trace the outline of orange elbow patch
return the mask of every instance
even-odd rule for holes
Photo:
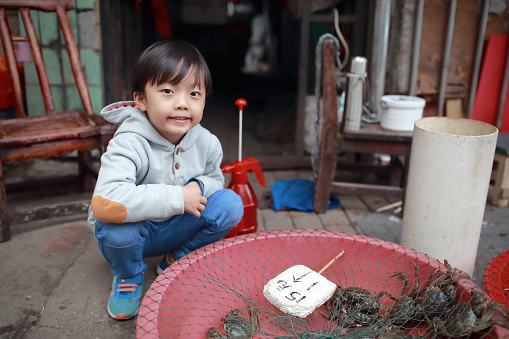
[[[127,210],[125,205],[106,199],[99,195],[92,198],[91,205],[94,216],[99,220],[103,222],[110,223],[125,223],[127,215]]]

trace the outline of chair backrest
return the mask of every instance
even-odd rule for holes
[[[54,116],[56,112],[45,64],[42,56],[41,49],[36,33],[30,12],[30,10],[37,10],[56,13],[58,21],[66,46],[70,63],[76,83],[85,111],[90,114],[94,114],[84,71],[80,58],[76,42],[67,13],[73,6],[73,0],[26,0],[22,1],[8,0],[0,0],[0,33],[9,71],[14,89],[16,118],[22,118],[27,117],[27,113],[23,98],[23,90],[21,86],[20,75],[17,67],[17,63],[20,51],[29,46],[31,56],[36,68],[47,116]],[[13,37],[7,20],[7,10],[19,11],[27,36]]]

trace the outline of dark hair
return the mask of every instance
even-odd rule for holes
[[[132,86],[133,92],[144,93],[145,86],[147,83],[159,85],[164,82],[168,82],[171,84],[177,84],[185,78],[189,71],[194,71],[194,81],[193,86],[198,85],[205,90],[206,98],[210,96],[212,89],[212,81],[209,69],[202,55],[191,43],[175,39],[156,42],[145,50],[138,58],[134,66],[132,76]]]

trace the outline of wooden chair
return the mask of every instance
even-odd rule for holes
[[[320,155],[314,203],[314,209],[316,213],[325,213],[330,193],[341,195],[374,195],[403,200],[409,161],[413,132],[402,132],[385,130],[378,124],[367,124],[358,131],[345,131],[343,123],[338,130],[337,115],[337,103],[336,99],[337,93],[335,77],[335,60],[332,39],[325,39],[323,44],[322,59],[323,116],[321,132]],[[401,174],[401,179],[398,185],[374,185],[358,183],[338,182],[334,180],[337,162],[337,154],[340,152],[365,153],[381,153],[405,158],[405,165]]]
[[[91,164],[91,150],[104,151],[115,130],[114,125],[107,123],[101,116],[94,114],[84,71],[67,12],[73,5],[73,0],[28,0],[22,1],[0,0],[0,34],[15,94],[15,119],[0,120],[0,209],[1,229],[0,242],[10,240],[10,225],[16,220],[15,216],[9,214],[7,207],[6,190],[2,168],[4,164],[20,163],[32,158],[49,158],[78,151],[79,171],[78,179],[84,190],[92,190],[97,174]],[[56,111],[40,46],[29,10],[37,10],[47,12],[55,12],[67,50],[76,85],[80,94],[84,109],[61,112]],[[32,59],[36,67],[43,99],[40,106],[42,112],[28,116],[23,98],[24,94],[17,66],[16,50],[23,45],[30,47]],[[33,211],[22,218],[24,222],[56,216],[67,215],[72,208],[67,203],[50,207],[45,206],[43,211]],[[18,12],[26,31],[26,37],[13,37],[7,19],[7,12],[10,10]]]

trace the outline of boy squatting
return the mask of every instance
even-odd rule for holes
[[[133,68],[132,81],[134,101],[119,102],[107,106],[100,112],[106,120],[117,125],[118,129],[101,158],[101,165],[90,208],[89,225],[94,231],[101,252],[111,267],[113,275],[112,290],[108,300],[107,309],[110,316],[115,319],[128,319],[137,315],[140,306],[144,276],[147,266],[143,261],[143,257],[164,256],[157,268],[158,275],[172,263],[194,250],[221,239],[243,218],[243,206],[241,198],[232,190],[224,189],[224,177],[220,169],[223,153],[219,139],[200,125],[206,98],[210,95],[212,86],[211,75],[204,59],[197,49],[189,43],[177,40],[169,40],[153,44],[140,55]]]

